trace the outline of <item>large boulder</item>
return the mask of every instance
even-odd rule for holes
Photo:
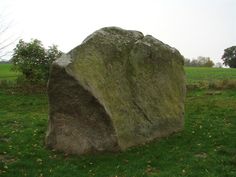
[[[46,145],[52,148],[69,153],[79,154],[102,151],[112,151],[123,150],[129,147],[145,143],[156,138],[164,137],[172,133],[183,129],[184,119],[185,77],[183,66],[183,58],[177,50],[169,46],[149,35],[145,36],[140,32],[136,31],[125,30],[115,27],[109,27],[98,30],[86,38],[83,43],[64,55],[53,63],[48,86],[49,104],[49,124],[46,139]]]

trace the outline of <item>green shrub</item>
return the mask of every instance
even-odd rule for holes
[[[11,60],[13,64],[13,69],[21,72],[23,76],[19,76],[22,78],[18,78],[23,82],[28,82],[32,84],[45,83],[47,82],[49,76],[49,72],[50,66],[54,60],[56,60],[63,53],[56,48],[58,47],[54,45],[50,47],[48,48],[50,49],[45,49],[40,41],[36,39],[35,39],[28,43],[21,40],[19,42],[14,50],[13,56]]]

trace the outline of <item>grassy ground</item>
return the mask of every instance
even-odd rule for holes
[[[46,95],[26,95],[7,93],[4,91],[0,91],[0,127],[0,176],[7,176],[11,177],[24,176],[45,176],[56,177],[61,176],[65,177],[78,176],[84,177],[88,176],[107,177],[124,176],[128,177],[135,176],[137,177],[148,176],[172,177],[177,176],[195,176],[220,177],[227,176],[236,177],[236,90],[227,90],[219,92],[209,91],[195,91],[189,92],[186,101],[185,130],[162,140],[156,141],[142,147],[131,148],[127,152],[112,154],[89,155],[78,157],[55,152],[45,149],[43,142],[47,125],[48,108]]]
[[[13,80],[17,78],[18,74],[18,73],[11,70],[12,65],[10,64],[0,64],[0,80]]]
[[[202,81],[207,81],[224,80],[236,80],[236,68],[213,68],[195,67],[185,67],[186,75],[188,84],[189,83],[190,83]]]
[[[19,177],[23,176],[38,177],[57,177],[61,176],[66,177],[76,176],[83,177],[89,176],[106,177],[134,177],[174,177],[187,176],[196,177],[200,176],[213,177],[236,177],[236,89],[230,89],[218,91],[210,90],[193,90],[188,92],[186,100],[185,127],[184,131],[171,136],[151,143],[141,147],[132,148],[127,151],[113,154],[109,153],[96,155],[72,156],[46,149],[44,145],[44,138],[47,127],[48,107],[47,96],[44,94],[28,94],[16,93],[0,89],[0,177]],[[230,78],[235,78],[235,71],[223,69],[221,74],[217,74],[222,69],[186,68],[188,78],[188,82],[205,79],[208,80],[212,75],[211,71],[216,74],[213,78],[221,79]],[[2,71],[0,65],[0,73],[4,73]]]

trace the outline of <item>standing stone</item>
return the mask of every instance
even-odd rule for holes
[[[145,36],[140,32],[136,31],[125,30],[115,27],[106,27],[95,32],[84,40],[82,44],[78,46],[54,62],[51,69],[51,73],[48,86],[49,104],[49,124],[46,139],[46,146],[69,153],[80,154],[102,151],[112,151],[123,150],[129,147],[148,142],[156,138],[164,137],[183,129],[184,121],[185,77],[183,66],[183,58],[177,50],[169,46],[149,35]]]

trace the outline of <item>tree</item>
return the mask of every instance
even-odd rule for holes
[[[214,66],[214,62],[209,58],[211,57],[205,57],[199,56],[197,59],[197,60],[199,64],[199,66],[204,67],[213,67]]]
[[[191,64],[191,60],[187,58],[184,58],[184,65],[186,66],[190,66]]]
[[[14,33],[10,30],[11,22],[10,24],[2,14],[0,14],[0,60],[7,60],[3,58],[7,57],[6,56],[10,54],[10,52],[8,51],[10,51],[9,47],[11,47],[17,40],[16,36],[11,34]]]
[[[199,61],[197,59],[193,59],[191,62],[191,66],[196,67],[200,66],[199,65]]]
[[[236,46],[231,46],[233,47],[226,48],[224,51],[224,53],[222,57],[223,63],[225,66],[229,66],[231,68],[236,68]]]
[[[214,66],[214,62],[208,57],[204,57],[200,56],[196,59],[193,59],[192,61],[189,59],[185,59],[185,66],[200,67],[212,67]]]
[[[36,39],[32,40],[29,43],[25,42],[21,39],[14,50],[12,59],[11,60],[13,64],[13,69],[19,71],[23,74],[25,80],[29,81],[31,83],[36,83],[43,82],[43,83],[47,82],[49,75],[49,70],[50,66],[54,60],[61,56],[62,52],[57,49],[57,46],[53,45],[54,46],[49,47],[49,49],[45,49],[40,41]]]
[[[223,66],[221,62],[217,62],[214,67],[217,68],[223,68]]]

